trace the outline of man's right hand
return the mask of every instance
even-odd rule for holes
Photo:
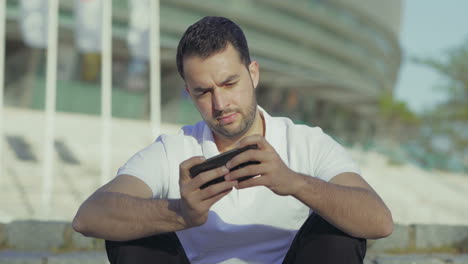
[[[201,173],[192,179],[189,170],[192,166],[199,164],[205,161],[205,158],[200,156],[195,156],[182,162],[179,167],[180,170],[179,175],[180,175],[179,182],[181,198],[180,205],[180,212],[188,227],[200,226],[206,222],[208,218],[208,212],[212,205],[228,194],[237,183],[237,181],[224,181],[220,183],[212,185],[204,189],[200,189],[201,186],[210,181],[219,177],[226,175],[229,171],[225,166],[218,167],[218,168]]]

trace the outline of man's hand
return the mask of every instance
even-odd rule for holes
[[[179,181],[181,197],[180,208],[180,212],[188,227],[198,226],[204,224],[207,220],[208,216],[208,212],[212,205],[228,194],[237,183],[237,181],[224,181],[220,183],[212,185],[203,189],[199,189],[202,185],[216,178],[221,177],[230,171],[224,166],[208,171],[201,173],[193,178],[190,175],[189,169],[193,166],[203,162],[205,159],[199,155],[186,160],[180,164]]]
[[[291,195],[298,191],[302,183],[303,185],[303,178],[298,174],[288,168],[274,148],[260,135],[255,135],[253,136],[246,137],[240,141],[237,147],[241,148],[253,144],[257,144],[258,149],[252,149],[244,152],[238,155],[229,161],[226,166],[229,169],[233,168],[240,164],[250,161],[259,161],[261,164],[251,165],[247,166],[231,172],[225,176],[225,180],[236,180],[244,176],[259,175],[259,176],[239,183],[236,188],[241,189],[256,186],[265,186],[278,195]]]

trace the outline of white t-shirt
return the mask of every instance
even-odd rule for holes
[[[235,189],[211,207],[207,222],[201,226],[176,232],[191,263],[263,263],[267,264],[282,263],[295,235],[311,212],[307,206],[291,196],[278,196],[265,187],[260,186],[239,190]],[[161,135],[154,143],[137,153],[118,171],[118,175],[125,174],[136,176],[144,181],[152,189],[154,199],[180,199],[179,182],[179,164],[190,157],[202,155],[208,158],[219,154],[211,131],[205,122],[201,121],[193,126],[184,126],[178,135]],[[289,118],[272,117],[259,107],[265,121],[265,138],[275,149],[287,166],[294,171],[328,181],[336,175],[345,172],[360,173],[359,168],[342,147],[318,127],[313,128],[303,125],[296,125]]]

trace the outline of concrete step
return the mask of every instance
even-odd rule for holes
[[[72,252],[68,253],[56,253],[44,251],[37,251],[33,252],[29,251],[18,251],[8,250],[6,251],[0,251],[0,264],[108,264],[107,257],[105,253],[106,252],[98,251]]]
[[[468,254],[412,254],[398,255],[382,254],[377,255],[367,255],[364,264],[450,264],[468,264]]]

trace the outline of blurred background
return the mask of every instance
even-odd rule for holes
[[[150,126],[152,108],[160,110],[157,132],[174,133],[183,125],[197,123],[201,118],[184,89],[176,68],[175,57],[178,41],[187,27],[206,15],[226,16],[240,25],[247,37],[252,58],[260,63],[261,77],[257,93],[258,103],[272,115],[289,117],[296,123],[320,127],[348,149],[362,169],[363,175],[384,199],[391,209],[398,223],[437,223],[460,224],[468,222],[466,207],[468,199],[468,57],[468,18],[463,10],[468,10],[468,1],[381,0],[298,0],[294,1],[266,0],[213,1],[161,0],[159,4],[159,16],[150,12],[150,0],[112,0],[111,73],[111,119],[107,129],[103,115],[103,71],[102,36],[103,0],[59,0],[56,81],[56,91],[52,124],[46,114],[47,69],[48,4],[46,0],[6,0],[5,18],[0,22],[5,24],[5,60],[3,94],[2,127],[3,139],[0,172],[0,223],[18,219],[40,219],[71,220],[79,205],[96,189],[112,177],[131,155],[152,142],[158,136]],[[160,76],[160,106],[152,104],[150,46],[150,38],[151,18],[159,18]],[[52,152],[48,152],[46,135],[51,135],[50,129],[54,130]]]

